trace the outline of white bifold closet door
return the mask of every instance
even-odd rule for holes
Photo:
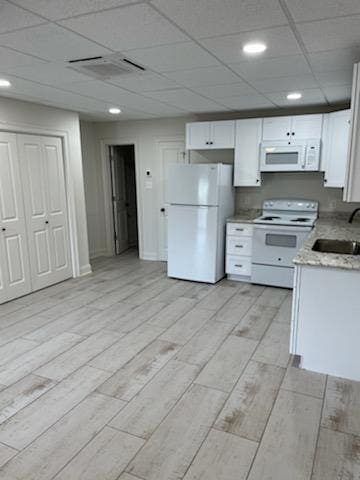
[[[22,185],[25,207],[25,214],[28,236],[28,245],[30,257],[31,281],[33,290],[37,290],[66,279],[72,276],[70,256],[67,212],[64,169],[61,140],[57,138],[26,135],[17,135],[21,171]]]
[[[31,291],[31,281],[29,267],[29,258],[27,240],[26,226],[24,216],[23,200],[16,139],[16,134],[0,132],[0,303],[10,300],[28,293]]]

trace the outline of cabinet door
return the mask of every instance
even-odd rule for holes
[[[325,172],[324,177],[324,185],[327,187],[335,187],[340,188],[344,187],[345,181],[346,166],[349,142],[350,118],[350,110],[340,111],[326,114],[324,125],[323,145],[322,168]]]
[[[291,128],[291,138],[298,139],[302,139],[321,138],[322,132],[323,114],[313,114],[311,115],[300,115],[292,117]]]
[[[28,258],[29,258],[27,245],[25,221],[24,220],[23,201],[18,158],[15,134],[0,133],[0,302],[18,297],[31,291],[31,285]]]
[[[210,123],[210,144],[211,148],[218,149],[227,149],[234,148],[235,142],[235,121],[218,121]]]
[[[210,122],[196,122],[194,123],[188,123],[186,126],[186,149],[210,149],[210,134],[211,136],[210,127]]]
[[[354,65],[352,90],[351,99],[351,116],[350,125],[349,148],[348,158],[346,168],[346,176],[343,200],[347,202],[360,202],[360,120],[360,62]]]
[[[255,118],[253,119],[236,120],[236,141],[235,150],[234,173],[234,186],[261,186],[260,163],[260,145],[262,134],[262,118]]]
[[[61,281],[71,276],[67,227],[66,202],[61,145],[60,139],[54,138],[39,137],[30,135],[18,135],[18,142],[21,162],[22,180],[25,202],[26,216],[29,244],[31,273],[33,289],[36,290]]]
[[[262,138],[264,141],[271,140],[282,140],[290,138],[291,126],[291,118],[293,117],[287,116],[281,117],[271,117],[263,119],[263,133]]]

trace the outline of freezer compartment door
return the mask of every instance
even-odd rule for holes
[[[166,196],[167,200],[170,204],[189,205],[199,205],[216,206],[219,202],[219,191],[218,187],[220,172],[218,164],[213,165],[197,164],[190,165],[186,164],[172,164],[168,166],[167,177],[167,187]]]
[[[170,205],[169,209],[168,222],[168,276],[171,277],[202,282],[214,283],[218,280],[216,276],[217,240],[218,207],[210,207],[177,206]]]

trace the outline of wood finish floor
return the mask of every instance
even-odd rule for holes
[[[288,353],[291,300],[291,291],[223,281],[214,286],[167,279],[163,263],[140,261],[130,252],[121,256],[96,261],[92,275],[60,284],[0,306],[0,479],[5,480],[332,480],[360,479],[360,384],[301,370],[295,367]]]

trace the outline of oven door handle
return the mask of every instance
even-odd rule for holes
[[[269,232],[280,233],[285,232],[287,233],[292,232],[290,233],[297,232],[306,232],[308,231],[310,233],[313,227],[309,226],[302,226],[304,227],[299,226],[283,225],[261,224],[254,224],[254,230],[266,230]]]

